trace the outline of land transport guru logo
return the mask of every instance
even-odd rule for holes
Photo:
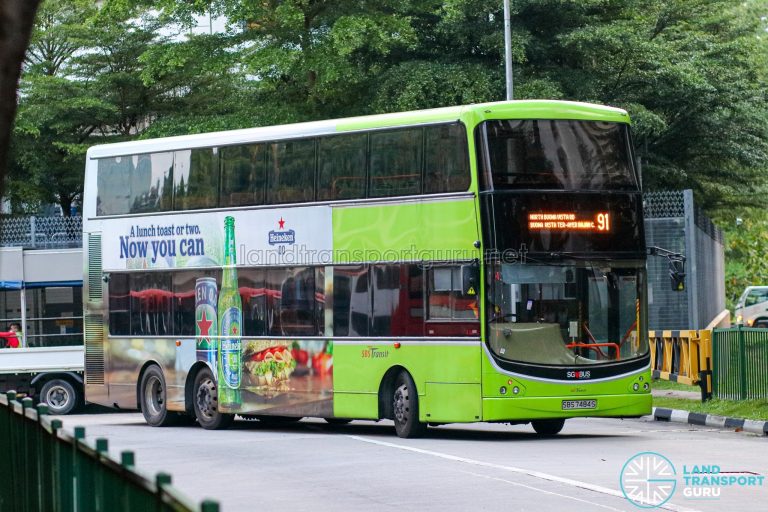
[[[667,502],[672,496],[677,486],[676,471],[673,464],[664,456],[654,452],[642,452],[629,459],[622,468],[620,477],[621,489],[625,497],[636,506],[643,508],[656,508]]]
[[[620,476],[621,489],[625,498],[639,508],[652,509],[661,507],[672,498],[677,491],[685,500],[715,500],[720,499],[724,488],[763,487],[765,476],[749,471],[722,471],[719,465],[711,464],[683,465],[683,472],[679,476],[673,462],[663,455],[655,452],[641,452],[630,458],[622,468]]]

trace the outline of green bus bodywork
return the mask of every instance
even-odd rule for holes
[[[336,343],[334,351],[334,412],[337,417],[376,419],[380,417],[379,391],[386,375],[401,369],[411,373],[418,390],[420,422],[435,423],[491,421],[525,422],[535,419],[580,417],[637,417],[651,413],[651,391],[643,386],[651,379],[649,367],[632,374],[595,382],[552,382],[504,373],[493,366],[483,347],[486,336],[485,307],[480,307],[481,341],[476,342],[422,342],[403,343],[396,350],[392,342],[378,343],[374,340],[357,343]],[[491,119],[558,119],[600,121],[630,124],[626,111],[613,108],[575,103],[544,101],[523,101],[511,103],[494,103],[338,121],[338,131],[350,131],[460,120],[467,127],[473,198],[441,201],[420,200],[396,205],[372,205],[336,208],[333,212],[334,252],[346,254],[378,248],[400,254],[417,252],[425,260],[440,260],[449,251],[460,251],[482,261],[482,248],[473,248],[473,242],[481,240],[478,194],[478,174],[474,129],[481,122]],[[581,398],[597,399],[596,409],[563,411],[561,401]],[[370,347],[378,347],[387,357],[368,359],[361,358],[361,351]],[[481,279],[481,305],[485,296],[485,280]],[[336,262],[342,263],[350,261],[340,257]],[[486,274],[481,262],[481,276]],[[518,394],[511,392],[516,386]]]
[[[380,419],[392,415],[392,393],[397,376],[404,371],[411,375],[417,389],[419,420],[424,423],[475,422],[480,421],[511,422],[591,416],[604,417],[637,417],[651,412],[650,370],[647,352],[634,360],[646,362],[625,373],[592,380],[562,380],[503,370],[494,361],[488,341],[486,263],[483,232],[480,175],[476,144],[476,128],[485,121],[510,119],[592,121],[630,125],[628,114],[620,109],[579,103],[551,101],[520,101],[492,103],[297,125],[294,133],[280,126],[282,138],[324,136],[330,134],[460,122],[466,127],[471,182],[466,191],[440,194],[327,202],[331,212],[333,264],[380,262],[479,262],[478,303],[479,335],[463,337],[374,338],[326,338],[333,341],[333,415],[338,418]],[[169,139],[162,143],[138,142],[89,149],[89,161],[119,155],[181,150],[185,147],[224,146],[228,139],[221,133],[209,140],[203,135]],[[192,375],[198,370],[199,361],[189,370],[190,378],[168,371],[169,410],[190,412]],[[99,383],[86,386],[92,401],[108,405],[117,404],[104,382]],[[108,341],[107,328],[103,336],[107,357],[128,350],[127,344],[137,341],[117,338]],[[261,131],[251,140],[243,131],[231,132],[231,140],[244,144],[270,141]],[[595,400],[594,408],[566,409],[565,401]],[[93,270],[92,287],[101,286],[101,268]],[[167,341],[169,354],[175,350],[171,337],[156,342],[158,346]],[[640,310],[647,307],[639,298],[637,332],[641,332]],[[132,400],[130,383],[122,383],[126,396]],[[93,303],[102,308],[99,287]],[[94,223],[94,233],[101,238],[101,224]],[[570,196],[579,197],[579,190],[570,190]],[[159,366],[173,367],[171,359]],[[94,177],[88,186],[96,188]],[[89,172],[95,174],[96,162]],[[87,228],[86,235],[96,239]],[[95,198],[90,207],[95,211]]]

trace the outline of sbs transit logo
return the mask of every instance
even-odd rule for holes
[[[651,452],[641,452],[628,460],[621,470],[620,481],[622,493],[631,503],[641,508],[655,508],[659,507],[668,501],[674,493],[677,485],[676,470],[671,461],[659,453]]]

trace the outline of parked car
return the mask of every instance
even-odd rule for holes
[[[768,328],[768,286],[748,286],[741,296],[736,306],[735,313],[735,323],[738,325],[744,325],[750,327]]]

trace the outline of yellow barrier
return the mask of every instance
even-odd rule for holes
[[[651,366],[653,378],[678,382],[683,384],[700,386],[702,391],[702,401],[711,398],[712,390],[712,330],[682,330],[680,331],[649,331],[649,341],[651,353]]]

